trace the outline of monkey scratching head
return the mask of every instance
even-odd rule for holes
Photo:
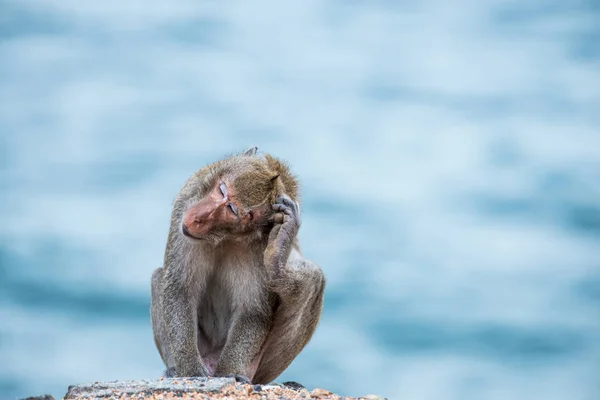
[[[299,201],[298,184],[287,165],[270,155],[259,156],[249,152],[230,157],[208,166],[209,176],[204,181],[196,182],[198,198],[193,198],[190,207],[184,212],[182,222],[182,232],[187,237],[200,240],[205,239],[229,237],[248,238],[259,238],[270,227],[269,218],[273,213],[271,206],[278,196],[285,194],[295,201]]]

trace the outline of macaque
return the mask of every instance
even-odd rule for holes
[[[326,280],[321,268],[302,256],[297,236],[301,224],[298,183],[286,164],[271,155],[258,155],[256,146],[243,153],[228,157],[200,169],[184,185],[174,203],[163,267],[155,270],[152,276],[151,316],[155,342],[166,369],[166,377],[229,376],[241,381],[259,384],[269,383],[283,372],[310,340],[320,319]]]

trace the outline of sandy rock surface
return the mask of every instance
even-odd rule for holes
[[[351,400],[356,398],[338,396],[324,389],[315,389],[311,392],[297,384],[286,386],[278,384],[264,385],[255,385],[238,383],[232,378],[163,378],[152,380],[121,381],[109,382],[100,382],[70,386],[64,400],[113,399],[204,399],[276,399],[280,400],[293,399],[316,399],[329,400],[346,399]],[[372,399],[383,400],[383,397],[370,395],[365,399]]]

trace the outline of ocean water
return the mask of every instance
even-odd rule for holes
[[[187,177],[201,166],[252,145],[287,160],[302,182],[304,220],[300,235],[305,255],[321,265],[329,279],[322,321],[312,341],[280,378],[355,396],[376,393],[392,399],[558,399],[600,400],[600,7],[592,1],[331,1],[241,2],[159,1],[0,0],[0,217],[0,400],[45,393],[61,397],[71,383],[157,377],[164,369],[153,342],[148,310],[151,272],[162,263],[172,200]]]

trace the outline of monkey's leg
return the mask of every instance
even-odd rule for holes
[[[277,280],[276,291],[280,298],[280,303],[275,312],[273,327],[267,338],[259,365],[252,381],[256,383],[264,384],[272,381],[284,371],[310,340],[318,324],[323,306],[323,298],[326,281],[322,270],[316,265],[299,257],[294,257],[298,253],[293,253]]]
[[[162,287],[163,277],[163,268],[158,268],[153,272],[151,283],[151,318],[155,344],[164,363],[168,366],[168,346],[166,329],[162,312],[162,307],[160,297],[160,292]]]
[[[264,313],[256,312],[240,316],[235,320],[231,329],[228,335],[228,339],[223,349],[215,370],[215,376],[230,376],[243,377],[242,380],[246,380],[253,375],[252,362],[257,358],[269,332],[269,328],[271,321],[271,316]]]

